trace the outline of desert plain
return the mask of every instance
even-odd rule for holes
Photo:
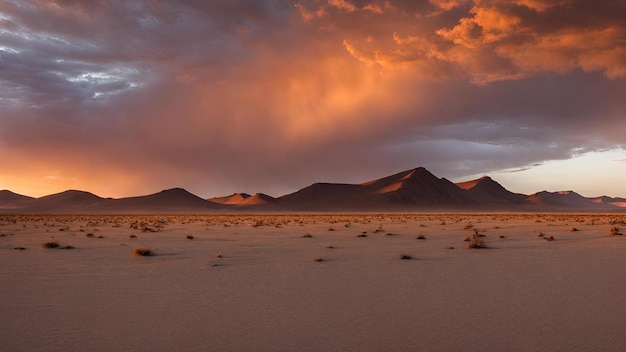
[[[626,351],[626,238],[619,233],[626,231],[626,214],[299,214],[233,215],[0,215],[0,351],[13,351]],[[483,248],[469,248],[469,238],[480,240]],[[137,248],[150,251],[148,256],[136,255]]]

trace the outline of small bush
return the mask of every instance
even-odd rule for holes
[[[54,241],[49,241],[51,242],[47,242],[42,245],[43,248],[58,248],[60,246],[58,242]]]
[[[620,228],[616,226],[614,226],[610,229],[609,234],[612,237],[616,236],[620,236],[623,234],[620,232]]]
[[[399,257],[399,259],[404,260],[409,260],[413,258],[410,255],[406,254],[401,254]]]
[[[481,236],[476,233],[473,235],[472,235],[469,241],[468,247],[474,249],[487,248],[486,244],[482,241]]]
[[[16,247],[13,249],[18,250],[26,250],[26,248],[24,247]]]
[[[190,240],[194,239],[194,236],[192,235],[187,235],[186,238]]]
[[[63,249],[75,249],[75,247],[71,245],[66,245],[61,248]]]
[[[216,258],[223,258],[223,254],[222,256],[221,251],[220,253],[219,251],[215,253],[214,256]]]
[[[86,237],[91,238],[95,237],[94,236],[94,234],[92,233],[88,233],[87,232]]]
[[[155,255],[154,251],[151,250],[151,249],[143,247],[138,247],[134,249],[133,254],[137,256],[151,256]]]
[[[131,234],[129,237],[129,238],[134,239],[138,238],[137,237],[135,234]]]
[[[503,235],[501,235],[497,237],[499,238],[497,239],[504,239],[507,237]]]
[[[324,260],[323,258],[319,257],[314,257],[313,261],[316,262],[323,262]]]
[[[423,235],[418,235],[416,239],[420,240],[424,240],[427,238]]]
[[[301,237],[306,238],[312,238],[313,236],[312,235],[307,233],[308,234],[306,234]]]
[[[576,227],[571,227],[567,230],[570,232],[574,232],[579,231]]]

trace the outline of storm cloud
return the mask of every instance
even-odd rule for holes
[[[86,189],[103,196],[126,196],[153,192],[172,187],[183,187],[204,197],[240,192],[280,195],[317,181],[358,182],[423,165],[440,176],[451,178],[506,169],[528,169],[549,160],[567,159],[583,153],[624,147],[626,88],[626,6],[623,1],[459,0],[403,1],[336,0],[266,1],[2,1],[0,8],[0,187],[31,195],[41,195],[70,188]]]

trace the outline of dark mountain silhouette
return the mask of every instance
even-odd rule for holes
[[[595,210],[599,211],[604,210],[609,211],[622,208],[626,210],[626,199],[605,197],[587,198],[573,191],[566,191],[554,192],[542,191],[528,196],[526,200],[526,207],[534,209],[547,211],[552,210],[580,210],[578,211]]]
[[[245,193],[236,193],[229,196],[203,199],[181,188],[173,188],[149,195],[116,199],[100,197],[88,192],[71,190],[39,198],[33,198],[16,194],[8,190],[0,191],[0,212],[5,213],[194,213],[263,211],[374,211],[378,212],[413,211],[509,211],[513,212],[582,211],[613,212],[626,211],[626,199],[607,197],[586,198],[573,191],[555,192],[544,191],[529,195],[510,192],[497,182],[487,176],[474,180],[455,184],[444,178],[438,178],[424,168],[420,167],[360,184],[316,183],[290,194],[275,198],[259,192],[253,196]]]
[[[205,212],[220,209],[221,206],[203,199],[181,188],[173,188],[150,195],[117,199],[112,200],[97,210],[104,211],[139,212]]]
[[[13,192],[8,190],[0,190],[0,212],[7,212],[14,209],[18,209],[24,206],[29,202],[36,198],[26,196],[19,194]]]
[[[487,176],[478,179],[455,184],[467,192],[471,198],[479,204],[486,205],[502,205],[523,204],[527,197],[526,195],[514,193],[507,190],[497,182]]]
[[[0,190],[0,202],[1,202],[22,201],[35,199],[33,197],[23,196],[25,195],[18,194],[8,190]]]
[[[25,206],[27,210],[39,212],[74,212],[81,213],[94,211],[99,206],[108,200],[88,192],[76,190],[68,190],[63,192],[42,197],[29,201]]]

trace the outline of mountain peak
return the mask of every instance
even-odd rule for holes
[[[468,181],[457,183],[455,184],[460,188],[461,188],[465,190],[469,190],[479,185],[484,185],[494,183],[498,183],[492,180],[492,178],[488,176],[483,176],[483,177],[476,179]]]

